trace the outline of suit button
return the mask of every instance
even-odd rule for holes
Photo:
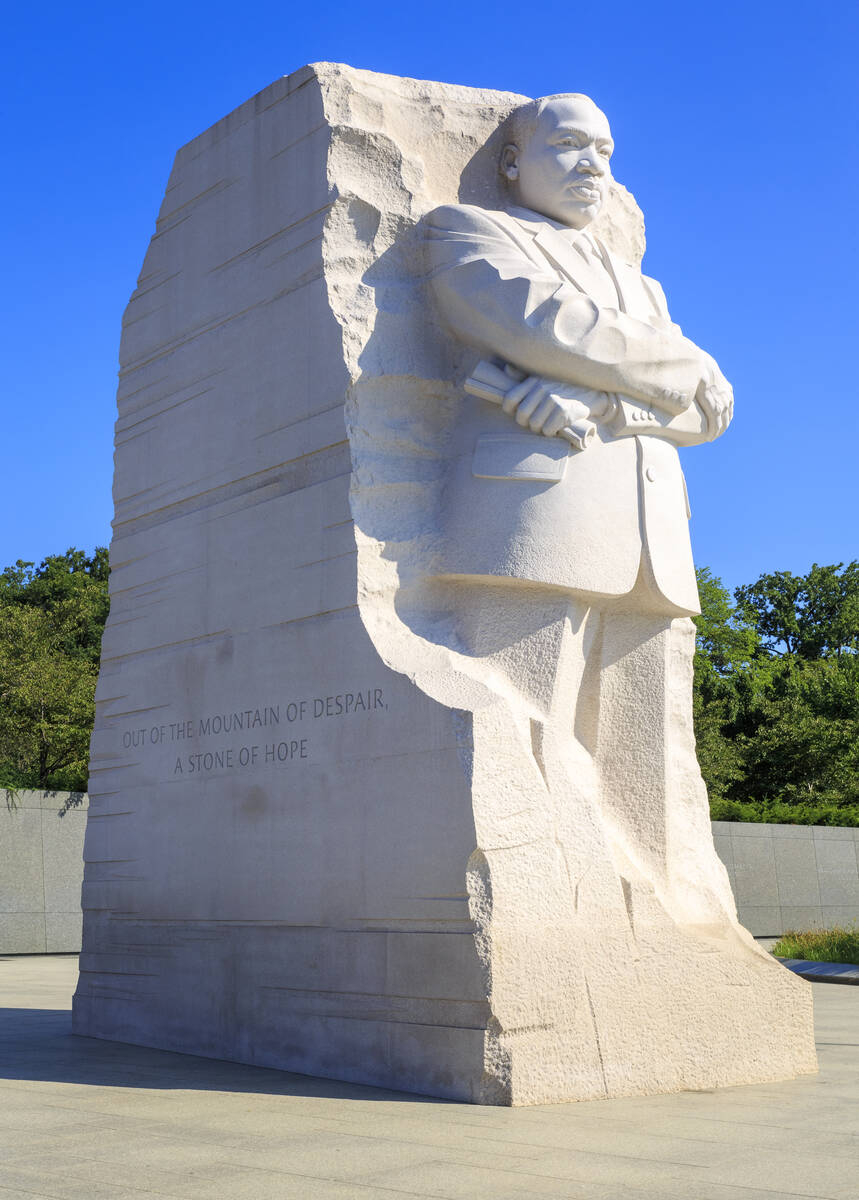
[[[656,477],[656,471],[651,467],[647,467],[645,473],[647,480],[651,482],[655,481]]]

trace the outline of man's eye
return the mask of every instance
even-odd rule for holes
[[[567,146],[579,148],[581,144],[580,139],[572,137],[569,137],[558,140],[557,144],[563,146]]]
[[[598,151],[605,159],[610,159],[612,151],[607,147],[603,147]]]

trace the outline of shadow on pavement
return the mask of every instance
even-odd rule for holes
[[[314,1077],[133,1045],[78,1036],[71,1033],[71,1012],[66,1009],[0,1008],[0,1079],[69,1083],[105,1087],[226,1092],[361,1101],[407,1102],[414,1104],[445,1104],[454,1102],[426,1096]]]

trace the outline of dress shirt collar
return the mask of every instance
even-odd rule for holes
[[[569,245],[574,247],[586,257],[591,255],[602,261],[601,250],[590,233],[586,230],[576,230],[540,213],[520,206],[510,206],[507,211],[513,216],[525,221],[547,225],[559,234]]]

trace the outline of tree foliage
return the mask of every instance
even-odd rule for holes
[[[108,611],[108,553],[97,547],[92,557],[77,549],[46,558],[39,566],[20,560],[0,573],[0,786],[13,789],[25,787],[82,791],[86,789],[89,749],[102,632]]]
[[[693,703],[698,754],[715,818],[859,825],[859,561],[813,568],[804,577],[787,572],[764,573],[755,583],[736,588],[733,597],[707,567],[697,571],[702,610],[698,618]],[[47,558],[38,566],[20,560],[0,573],[0,786],[85,790],[102,632],[108,611],[108,553],[98,547],[91,557],[76,548]]]
[[[764,574],[755,583],[737,588],[733,598],[707,568],[698,571],[703,614],[696,619],[697,633],[694,710],[699,759],[710,794],[713,816],[725,819],[791,821],[801,823],[859,824],[859,562],[826,566],[814,565],[805,577],[783,572]]]

